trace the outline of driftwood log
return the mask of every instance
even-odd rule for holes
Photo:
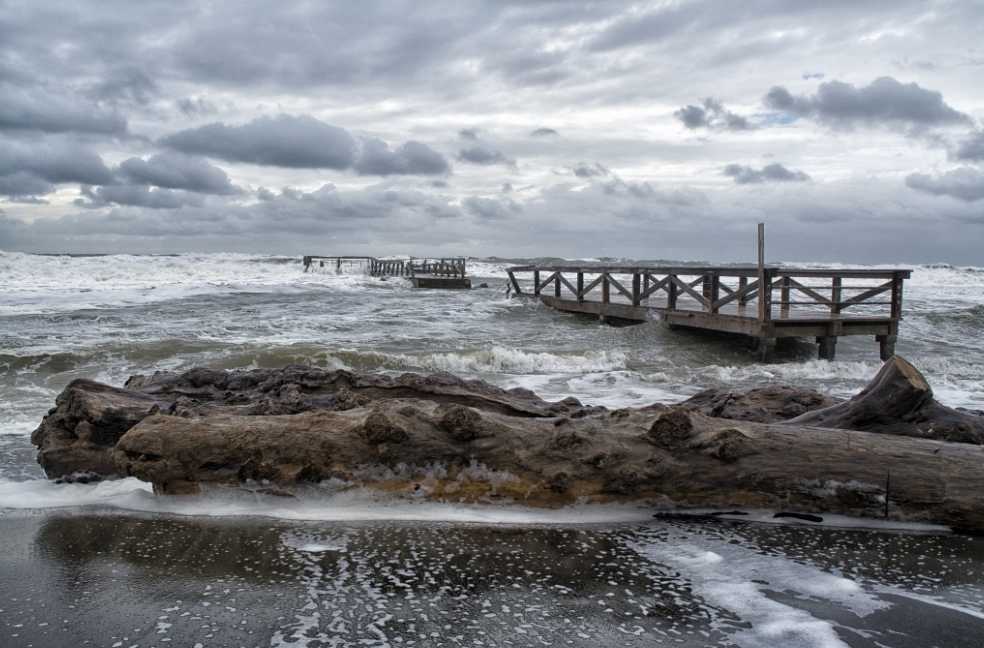
[[[873,380],[859,393],[848,401],[806,413],[789,421],[789,423],[850,430],[859,430],[977,444],[984,444],[984,417],[977,414],[946,407],[935,400],[930,386],[923,375],[905,359],[896,355],[884,364]]]
[[[364,376],[299,367],[245,372],[196,371],[134,378],[121,390],[82,380],[70,385],[34,435],[42,463],[51,477],[68,469],[131,476],[153,483],[158,493],[194,493],[213,485],[247,485],[284,490],[320,482],[338,487],[361,486],[455,501],[513,500],[533,505],[556,505],[580,501],[647,501],[661,506],[749,507],[852,514],[944,523],[963,530],[984,533],[984,449],[981,445],[918,437],[941,432],[940,424],[910,435],[914,410],[921,421],[937,413],[949,422],[956,411],[937,405],[923,389],[882,390],[903,376],[911,386],[926,382],[901,359],[890,362],[856,399],[776,424],[706,416],[696,404],[612,410],[583,406],[573,399],[551,404],[524,390],[506,390],[445,375]],[[885,413],[871,431],[845,430],[805,423],[802,419],[842,408],[878,411],[876,398],[887,398]],[[973,413],[956,412],[968,426],[981,422]],[[886,416],[900,416],[897,434]],[[859,426],[875,420],[869,416],[856,419]],[[912,397],[907,407],[895,405]]]

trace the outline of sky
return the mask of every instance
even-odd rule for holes
[[[157,253],[223,251],[281,254],[388,254],[755,261],[755,223],[765,222],[769,261],[984,264],[984,1],[783,0],[619,2],[537,1],[184,2],[180,0],[64,2],[0,0],[0,251]]]

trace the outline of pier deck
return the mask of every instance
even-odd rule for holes
[[[471,287],[471,280],[467,275],[466,258],[456,257],[435,259],[410,257],[406,259],[381,259],[369,256],[331,256],[310,255],[302,257],[306,273],[313,268],[325,268],[339,272],[357,267],[374,277],[407,277],[416,288],[445,289],[467,289]]]
[[[912,273],[907,269],[825,269],[770,266],[636,266],[587,264],[579,265],[538,265],[516,266],[507,269],[511,293],[531,296],[558,310],[586,314],[619,323],[638,323],[654,319],[676,326],[745,335],[756,339],[763,359],[769,358],[778,338],[791,337],[815,338],[819,346],[819,358],[833,360],[838,337],[848,335],[872,335],[879,343],[882,360],[893,356],[902,310],[903,283]]]

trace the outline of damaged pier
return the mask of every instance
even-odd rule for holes
[[[763,361],[770,357],[778,338],[796,337],[816,339],[821,359],[834,360],[838,337],[853,335],[872,336],[879,343],[881,359],[886,360],[893,356],[902,312],[903,282],[912,275],[909,269],[829,269],[771,266],[763,264],[763,231],[760,227],[760,253],[758,266],[636,266],[593,264],[561,265],[527,265],[508,268],[509,290],[515,294],[536,297],[549,306],[562,311],[592,315],[613,323],[634,324],[658,318],[673,327],[683,327],[743,335],[754,339]]]
[[[305,273],[314,268],[325,268],[340,272],[356,267],[373,277],[404,277],[409,278],[414,287],[428,289],[471,289],[471,279],[467,275],[467,266],[465,257],[431,258],[381,259],[369,256],[328,256],[311,255],[303,257]]]

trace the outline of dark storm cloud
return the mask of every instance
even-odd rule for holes
[[[548,128],[542,127],[531,131],[530,135],[533,137],[547,137],[558,136],[559,132],[552,128]]]
[[[96,187],[85,186],[80,189],[84,198],[74,201],[77,206],[88,208],[98,208],[110,205],[118,205],[142,207],[155,210],[164,209],[171,210],[187,206],[200,206],[205,203],[203,197],[198,194],[184,191],[167,189],[153,189],[146,185],[111,185]]]
[[[58,137],[49,137],[24,141],[0,140],[0,193],[10,196],[22,197],[42,195],[53,190],[55,184],[72,182],[94,184],[112,182],[112,174],[99,155],[75,142]]]
[[[175,104],[179,111],[186,116],[192,117],[202,115],[214,114],[217,110],[214,104],[207,100],[201,97],[187,97],[176,100]]]
[[[177,189],[207,194],[230,195],[241,191],[233,185],[225,171],[211,164],[204,159],[171,152],[165,152],[151,156],[146,160],[139,158],[129,158],[119,165],[118,173],[124,181],[134,184],[151,185],[167,189]]]
[[[577,177],[582,178],[586,178],[609,175],[609,169],[598,163],[593,164],[579,163],[571,169],[573,174]]]
[[[179,151],[219,158],[229,161],[292,168],[323,168],[340,170],[350,168],[355,162],[357,143],[353,136],[344,129],[330,125],[308,116],[282,115],[274,117],[259,117],[243,125],[231,126],[219,122],[175,133],[161,139],[162,144]]]
[[[509,165],[514,164],[514,160],[510,159],[500,151],[485,144],[478,144],[461,149],[458,154],[458,159],[463,162],[486,166],[500,164],[504,164]]]
[[[907,176],[906,185],[914,190],[938,196],[949,196],[965,202],[971,202],[984,199],[984,172],[970,167],[961,167],[936,176],[916,173]]]
[[[725,108],[721,102],[713,98],[705,98],[700,106],[694,105],[688,105],[674,112],[674,117],[681,121],[686,128],[693,130],[701,128],[736,131],[750,130],[754,128],[746,118]]]
[[[430,175],[447,173],[450,168],[446,159],[425,144],[409,141],[393,150],[384,142],[375,138],[365,138],[360,141],[345,129],[328,124],[309,116],[282,115],[274,117],[260,117],[240,126],[230,126],[219,122],[175,133],[161,139],[162,144],[178,151],[223,159],[228,161],[280,167],[343,170],[354,169],[357,173],[369,175],[419,174]]]
[[[811,179],[809,175],[801,171],[790,169],[778,163],[771,163],[759,169],[748,166],[736,164],[729,164],[723,169],[723,174],[733,178],[736,184],[753,184],[769,182],[803,182]]]
[[[451,168],[445,157],[424,144],[414,141],[408,141],[393,151],[382,139],[364,139],[359,156],[353,168],[361,175],[439,175],[449,173]]]
[[[460,138],[473,141],[478,140],[479,136],[478,129],[472,128],[462,129],[458,133]]]
[[[107,77],[90,88],[86,94],[98,101],[106,101],[112,103],[131,103],[141,105],[146,105],[159,94],[159,88],[156,82],[141,70],[133,68],[112,71]]]
[[[960,142],[953,156],[958,160],[977,161],[984,161],[984,131],[977,131],[967,138]]]
[[[467,211],[482,220],[499,220],[508,218],[522,212],[522,206],[518,203],[510,199],[499,199],[480,197],[469,197],[462,203]]]
[[[822,82],[814,95],[794,95],[783,86],[774,86],[765,96],[763,101],[768,108],[798,117],[811,118],[828,125],[840,128],[850,128],[861,125],[872,126],[902,126],[915,129],[970,123],[970,118],[965,114],[953,108],[944,101],[941,93],[923,88],[915,83],[904,84],[891,77],[879,77],[866,86],[859,87],[840,81]]]
[[[114,109],[107,108],[83,97],[53,93],[43,88],[0,83],[0,131],[7,130],[39,131],[50,133],[76,132],[118,135],[127,132],[127,120]]]

